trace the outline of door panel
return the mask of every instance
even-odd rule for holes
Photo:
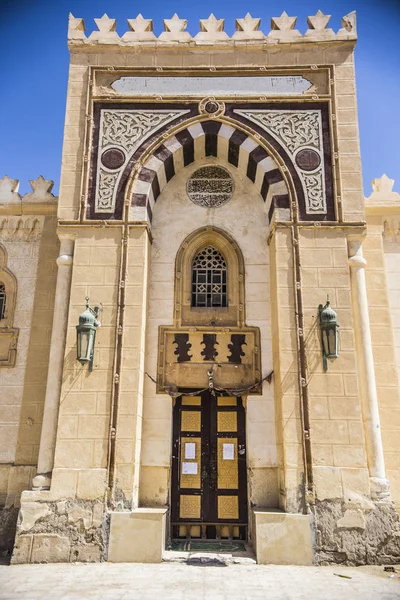
[[[247,493],[245,443],[245,413],[241,398],[222,396],[216,397],[208,391],[198,396],[182,396],[177,399],[174,407],[173,424],[173,446],[171,508],[172,536],[176,538],[188,537],[217,538],[238,538],[245,539],[247,531]]]

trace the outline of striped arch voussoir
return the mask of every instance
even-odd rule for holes
[[[130,214],[131,220],[146,220],[151,223],[154,204],[165,186],[180,169],[204,157],[213,156],[225,160],[240,170],[254,183],[266,205],[270,222],[275,209],[279,209],[279,220],[290,220],[289,197],[287,186],[276,163],[260,145],[245,133],[229,125],[214,121],[208,121],[194,124],[181,131],[157,148],[142,167],[133,186]]]

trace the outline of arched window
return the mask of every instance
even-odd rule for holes
[[[5,286],[4,284],[0,282],[0,320],[4,319],[5,314],[6,302],[6,291]]]
[[[192,283],[191,306],[203,308],[210,307],[227,307],[227,265],[224,257],[216,248],[211,245],[207,245],[197,253],[192,264]]]

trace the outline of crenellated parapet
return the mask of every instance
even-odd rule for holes
[[[339,41],[353,41],[357,40],[356,23],[356,12],[352,12],[342,18],[342,28],[336,33],[328,26],[331,16],[323,14],[319,9],[316,14],[307,18],[308,29],[302,33],[296,28],[297,16],[289,16],[285,11],[280,16],[271,18],[271,30],[266,33],[260,30],[261,19],[252,17],[249,13],[243,18],[238,18],[235,22],[236,30],[231,37],[224,31],[225,20],[217,18],[212,14],[206,19],[200,19],[200,31],[193,36],[187,30],[187,21],[174,14],[172,18],[163,20],[165,30],[157,38],[153,31],[153,19],[145,19],[140,13],[136,18],[127,20],[129,30],[121,36],[116,32],[116,19],[109,18],[107,14],[94,20],[98,29],[87,35],[83,19],[69,15],[68,42],[70,46],[89,45],[106,45],[129,46],[139,44],[186,44],[192,46],[198,46],[214,44],[231,45],[252,43],[257,44],[299,43]]]
[[[21,215],[26,214],[35,215],[56,214],[58,198],[54,196],[51,192],[54,185],[54,181],[44,179],[41,175],[35,180],[29,180],[32,191],[23,195],[19,194],[19,180],[10,178],[7,175],[0,179],[0,215],[4,214]]]

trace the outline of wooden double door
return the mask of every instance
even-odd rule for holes
[[[173,417],[173,439],[171,495],[171,521],[173,538],[227,539],[247,539],[247,482],[245,428],[245,410],[241,398],[213,394],[208,391],[195,396],[183,395],[176,399]]]

